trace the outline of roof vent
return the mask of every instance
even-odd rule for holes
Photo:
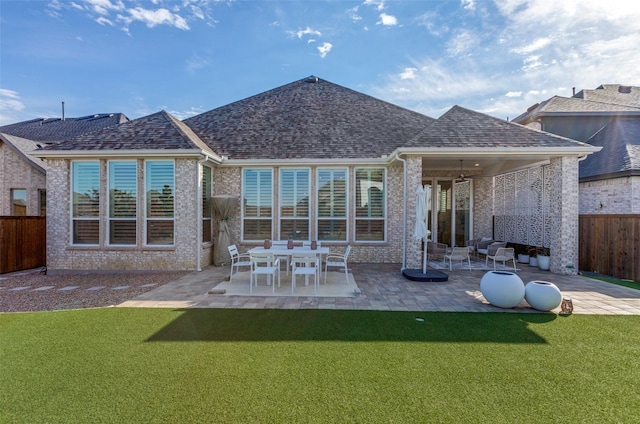
[[[626,94],[630,94],[631,92],[631,87],[629,86],[619,86],[618,91],[620,93]]]
[[[319,81],[318,77],[312,75],[312,76],[307,77],[305,80],[305,82],[310,83],[317,83]]]

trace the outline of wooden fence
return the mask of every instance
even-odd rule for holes
[[[619,278],[640,281],[640,214],[610,215],[579,215],[579,259],[580,269],[586,271],[592,271]]]
[[[46,265],[46,218],[38,216],[0,216],[0,274],[15,271],[34,268],[41,267]]]

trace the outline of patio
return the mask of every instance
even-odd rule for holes
[[[118,305],[124,307],[207,308],[270,309],[333,309],[356,310],[417,311],[474,312],[507,312],[538,313],[524,302],[514,309],[501,309],[488,304],[479,291],[479,283],[486,270],[461,270],[445,271],[449,276],[448,282],[430,282],[426,283],[409,281],[402,276],[399,264],[369,264],[359,263],[349,265],[354,279],[361,293],[350,297],[278,296],[234,296],[207,293],[228,277],[229,268],[211,266],[164,285]],[[631,315],[640,315],[640,291],[580,276],[560,275],[519,264],[518,274],[525,283],[532,280],[543,280],[552,282],[560,288],[564,296],[573,299],[574,314]],[[337,276],[345,276],[338,272],[332,272]]]

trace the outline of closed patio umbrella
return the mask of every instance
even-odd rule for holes
[[[427,205],[427,197],[425,188],[421,185],[416,189],[416,220],[413,238],[424,241],[423,258],[423,265],[422,269],[423,273],[426,273],[426,257],[427,259],[426,250],[427,246],[426,239],[428,236],[429,232],[427,228],[428,210]]]

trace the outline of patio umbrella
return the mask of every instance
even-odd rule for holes
[[[218,224],[218,230],[216,240],[214,247],[214,265],[220,265],[228,262],[229,258],[227,247],[230,243],[230,233],[228,223],[229,217],[234,206],[238,198],[235,196],[217,195],[212,197],[215,218]]]
[[[429,233],[427,226],[428,209],[427,208],[427,197],[425,189],[421,184],[416,191],[416,222],[413,237],[416,239],[424,241],[423,262],[422,272],[426,274],[426,239]]]

